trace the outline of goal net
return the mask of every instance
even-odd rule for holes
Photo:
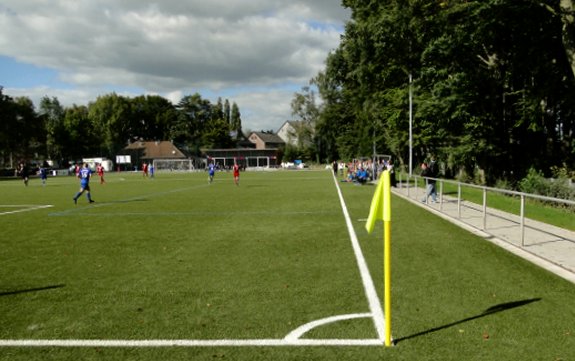
[[[153,161],[154,169],[156,171],[192,171],[195,169],[193,163],[191,159],[157,159]]]

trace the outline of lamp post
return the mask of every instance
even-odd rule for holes
[[[409,77],[409,177],[413,176],[412,175],[413,163],[413,149],[412,151],[413,143],[412,127],[413,115],[413,102],[412,79],[412,75],[410,72]]]

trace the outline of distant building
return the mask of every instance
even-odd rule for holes
[[[261,168],[273,168],[278,167],[281,161],[281,152],[278,148],[268,149],[240,148],[233,148],[229,149],[206,149],[202,151],[206,156],[206,160],[209,162],[213,162],[218,165],[223,169],[229,169],[236,163],[245,168],[252,168],[256,167]]]
[[[297,146],[298,142],[298,138],[296,130],[301,122],[299,121],[287,121],[278,129],[277,134],[285,143],[290,145]]]
[[[297,147],[303,146],[308,147],[312,145],[312,140],[314,132],[310,125],[304,122],[300,121],[287,121],[277,130],[277,135],[287,144]]]
[[[160,159],[187,159],[187,156],[181,151],[170,141],[137,141],[130,144],[123,149],[124,154],[130,155],[131,157],[132,164],[139,165],[142,163],[151,163],[155,160]]]
[[[260,132],[253,132],[248,136],[248,140],[254,144],[255,144],[255,148],[259,150],[264,149],[280,149],[285,147],[285,143],[283,139],[276,134]]]
[[[243,167],[252,167],[269,168],[278,167],[281,161],[282,151],[285,146],[285,142],[275,134],[260,132],[253,132],[247,137],[247,141],[238,142],[238,148],[222,149],[204,149],[201,151],[205,154],[208,161],[214,162],[223,168],[228,168],[232,166],[236,163]]]

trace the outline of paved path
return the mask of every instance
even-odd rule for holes
[[[440,202],[432,203],[430,198],[428,204],[421,202],[425,191],[421,188],[392,188],[393,193],[406,199],[484,238],[489,241],[550,271],[570,281],[575,284],[575,232],[569,231],[543,223],[531,220],[526,218],[522,233],[520,217],[487,207],[485,214],[481,205],[462,200],[459,205],[456,198],[443,195]]]

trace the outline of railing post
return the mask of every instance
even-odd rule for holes
[[[486,230],[487,212],[487,190],[484,186],[482,189],[483,189],[483,230]]]
[[[411,176],[408,175],[407,178],[407,196],[409,199],[410,195],[410,190],[411,180]]]
[[[457,204],[458,214],[458,218],[461,218],[461,182],[458,182],[458,189]]]
[[[428,204],[428,196],[427,192],[429,181],[429,179],[427,178],[425,178],[424,189],[424,194],[425,204]]]
[[[521,193],[521,199],[520,218],[520,222],[521,242],[521,246],[524,247],[525,245],[525,195]]]
[[[441,212],[443,209],[443,180],[440,180],[440,185],[439,202],[439,208]]]

